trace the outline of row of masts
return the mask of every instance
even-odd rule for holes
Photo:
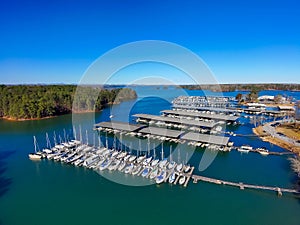
[[[65,129],[63,129],[63,137],[62,139],[61,135],[57,135],[55,131],[53,133],[53,138],[54,146],[55,146],[64,142],[66,143],[70,141],[70,137],[67,133]],[[119,146],[117,146],[116,135],[114,135],[112,147],[115,149],[123,150],[122,138],[122,134],[121,133],[120,138]],[[107,133],[105,133],[105,145],[102,145],[100,133],[98,136],[98,146],[100,147],[104,147],[109,148],[108,137]],[[46,145],[47,149],[51,149],[52,147],[48,132],[46,132]],[[35,136],[33,137],[34,141],[34,147],[35,153],[41,152],[37,141]],[[137,156],[140,156],[143,151],[142,148],[141,140],[139,138],[139,146],[137,150],[136,151]],[[151,155],[150,138],[148,138],[147,143],[147,148],[146,155],[149,156]],[[161,159],[165,158],[164,142],[161,143],[161,144],[161,149],[160,153]],[[153,147],[152,148],[153,152],[152,156],[155,158],[157,157],[157,153],[155,143],[153,143]],[[83,138],[82,133],[81,126],[79,126],[79,140],[82,144],[83,142]],[[172,145],[170,145],[169,152],[170,161],[171,160],[173,160],[172,151]],[[86,142],[85,144],[89,145],[88,130],[85,131],[86,137],[85,136]],[[77,140],[77,133],[75,128],[73,125],[73,135],[75,140]],[[181,152],[179,147],[178,152],[178,159],[177,157],[178,162],[181,162]],[[96,147],[96,135],[94,132],[93,139],[93,146]],[[130,142],[129,149],[130,154],[132,154],[132,142]],[[188,153],[186,153],[186,158],[184,162],[184,163],[188,163]]]

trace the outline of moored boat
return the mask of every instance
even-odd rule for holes
[[[37,137],[33,136],[34,142],[34,153],[30,153],[28,154],[29,158],[29,159],[34,160],[40,160],[42,158],[42,154],[38,154],[37,149],[37,143],[36,138]]]
[[[165,178],[166,180],[167,172],[164,170],[162,170],[156,178],[156,183],[159,184],[163,182],[164,182]]]
[[[150,168],[149,167],[145,167],[147,168],[143,168],[145,169],[143,170],[141,175],[142,177],[146,177],[149,173],[150,172]]]
[[[173,183],[175,180],[176,176],[175,172],[171,172],[173,173],[169,176],[168,182],[169,180],[169,183]]]
[[[185,183],[186,178],[187,177],[183,176],[179,179],[179,184],[182,185]]]
[[[269,155],[269,151],[264,147],[259,148],[255,149],[262,155]]]
[[[179,172],[182,172],[183,168],[183,164],[181,163],[176,166],[176,170]]]

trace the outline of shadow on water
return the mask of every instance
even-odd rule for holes
[[[15,153],[15,151],[6,151],[4,152],[0,152],[0,197],[4,196],[4,194],[8,191],[10,186],[12,183],[12,179],[10,178],[5,177],[5,173],[7,169],[6,165],[7,164],[3,161],[11,155]],[[1,221],[0,220],[0,225],[1,225]]]

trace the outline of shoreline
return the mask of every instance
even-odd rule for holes
[[[273,137],[269,135],[264,132],[262,126],[260,126],[252,129],[253,133],[257,135],[262,141],[271,143],[272,144],[276,145],[296,154],[300,155],[300,148],[289,143],[280,139]]]
[[[71,114],[75,113],[74,114],[94,113],[103,111],[102,110],[91,110],[87,111],[83,111],[73,112],[57,115],[53,116],[49,116],[40,118],[27,118],[29,119],[21,118],[20,119],[9,117],[0,117],[0,120],[3,120],[12,122],[16,122],[31,121],[43,120],[47,119],[51,119],[53,118],[62,116]]]

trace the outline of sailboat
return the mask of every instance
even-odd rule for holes
[[[34,160],[40,160],[42,157],[42,155],[37,153],[37,143],[36,138],[37,137],[33,136],[34,142],[34,146],[35,152],[33,153],[29,153],[29,159]]]

